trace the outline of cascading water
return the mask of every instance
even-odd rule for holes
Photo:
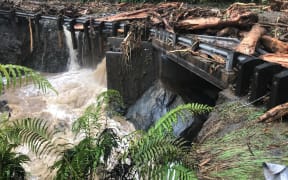
[[[46,77],[58,92],[58,95],[52,92],[45,94],[42,93],[33,86],[29,85],[16,89],[11,89],[1,96],[1,100],[8,100],[9,106],[12,110],[11,115],[11,119],[19,119],[27,117],[35,117],[47,120],[51,123],[52,128],[62,131],[61,137],[68,140],[71,143],[75,143],[79,142],[79,138],[75,139],[73,134],[71,132],[71,125],[84,111],[86,107],[95,101],[95,97],[100,93],[106,90],[106,62],[105,57],[95,70],[81,68],[77,62],[77,53],[73,48],[71,42],[71,36],[69,31],[64,28],[65,36],[70,55],[69,65],[69,69],[67,72],[55,74],[45,74]],[[27,147],[21,147],[17,149],[21,153],[29,155],[31,162],[24,165],[27,172],[30,174],[29,179],[45,179],[50,176],[54,175],[47,168],[52,165],[56,157],[49,156],[39,159],[29,151]],[[123,120],[114,120],[110,119],[108,123],[108,128],[112,128],[116,130],[119,136],[124,135],[134,130],[133,125]]]
[[[77,51],[74,49],[73,48],[71,36],[70,32],[68,31],[66,26],[64,26],[64,31],[67,47],[68,45],[69,52],[68,69],[69,71],[74,70],[78,70],[80,67],[78,63],[77,62]],[[77,39],[79,34],[77,31],[76,34]]]

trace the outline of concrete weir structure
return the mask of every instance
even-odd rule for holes
[[[119,49],[121,40],[110,40],[110,50],[107,54],[108,88],[113,88],[119,90],[128,104],[132,104],[162,72],[163,68],[159,60],[163,61],[168,60],[174,62],[190,72],[197,75],[202,79],[200,83],[209,83],[220,89],[224,89],[233,84],[236,96],[243,96],[248,95],[248,99],[253,102],[257,102],[264,97],[268,97],[268,101],[265,101],[267,107],[270,108],[282,103],[288,101],[288,97],[286,93],[288,90],[288,69],[276,64],[266,62],[256,57],[242,54],[234,51],[233,47],[239,43],[238,39],[193,34],[181,35],[174,33],[170,33],[160,29],[148,29],[152,38],[152,42],[143,42],[141,47],[131,53],[130,63],[124,62]],[[27,18],[33,22],[29,28],[34,33],[25,36],[25,44],[29,43],[28,38],[37,45],[37,41],[41,38],[41,21],[55,21],[55,32],[51,34],[61,36],[64,24],[70,32],[73,48],[77,49],[79,45],[91,53],[90,57],[91,61],[87,63],[82,60],[85,65],[90,66],[97,63],[104,53],[105,45],[107,37],[125,37],[129,30],[129,24],[122,22],[100,22],[92,20],[88,17],[70,18],[59,16],[52,16],[35,13],[30,13],[14,11],[0,10],[0,16],[14,26],[25,26],[28,33],[28,23]],[[224,62],[220,65],[208,59],[195,55],[180,53],[181,49],[177,49],[179,46],[211,56],[216,55],[221,56]],[[84,37],[82,42],[77,42],[77,31],[80,31]],[[82,50],[82,59],[86,59],[86,50]],[[266,53],[259,48],[255,50],[259,54]],[[32,52],[25,55],[26,60],[34,54]],[[125,71],[136,71],[133,76]],[[30,51],[38,51],[32,47],[30,41]],[[123,65],[127,65],[124,70],[120,70]],[[44,46],[49,48],[48,41]],[[40,64],[45,64],[43,59]],[[95,40],[100,37],[102,40]],[[95,52],[100,52],[100,56]],[[62,57],[66,56],[67,52]],[[110,58],[113,63],[110,63]],[[124,87],[119,87],[124,84]],[[127,87],[130,87],[129,91]]]
[[[114,89],[119,91],[122,96],[126,105],[132,105],[152,84],[156,80],[158,76],[158,63],[152,59],[152,52],[153,52],[151,43],[145,41],[141,43],[141,48],[132,51],[131,56],[129,60],[125,60],[122,52],[118,51],[123,38],[118,38],[112,37],[107,40],[110,47],[109,51],[106,52],[107,81],[107,89]]]

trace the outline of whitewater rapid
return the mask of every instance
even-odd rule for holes
[[[72,144],[77,144],[81,138],[79,137],[75,137],[71,130],[71,125],[84,111],[86,107],[95,102],[97,96],[102,92],[107,90],[106,69],[106,59],[104,58],[95,69],[85,69],[80,67],[77,62],[77,52],[72,47],[69,31],[65,30],[66,43],[69,49],[70,56],[68,68],[67,72],[52,74],[47,73],[43,74],[57,91],[58,95],[52,91],[45,94],[43,93],[33,85],[27,85],[20,88],[12,89],[7,90],[0,98],[0,100],[7,100],[10,108],[12,109],[10,119],[21,119],[29,117],[41,118],[49,122],[50,128],[61,131],[61,138]],[[49,167],[54,163],[57,157],[50,156],[46,156],[39,158],[29,151],[28,147],[22,146],[17,149],[18,152],[28,155],[30,157],[31,161],[23,165],[28,174],[28,179],[51,179],[55,172],[50,171]],[[114,119],[108,119],[108,128],[113,128],[119,136],[123,136],[135,130],[133,125],[119,117]]]

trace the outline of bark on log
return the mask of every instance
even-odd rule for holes
[[[95,19],[97,20],[95,21],[105,21],[109,22],[118,21],[134,19],[142,19],[147,18],[149,14],[148,12],[152,10],[150,8],[148,9],[142,9],[130,12],[126,12],[117,14],[115,15],[102,18]]]
[[[275,107],[269,110],[264,114],[257,119],[257,122],[270,122],[280,119],[284,116],[288,114],[288,102],[283,104],[282,104]]]
[[[249,32],[243,39],[239,45],[237,46],[235,50],[244,54],[250,55],[254,54],[257,43],[259,39],[265,31],[266,30],[259,25],[260,24],[255,24]]]
[[[175,7],[173,8],[179,7],[180,3],[176,2],[170,2],[172,3],[167,3],[159,4],[157,7],[153,8],[147,8],[133,11],[121,13],[115,15],[102,18],[97,18],[96,21],[109,21],[107,22],[120,21],[136,19],[144,19],[148,17],[151,12],[155,11],[164,10],[168,8]]]
[[[33,44],[34,39],[33,41],[33,35],[32,24],[30,16],[28,20],[29,22],[29,27],[30,41],[30,52],[33,52],[33,46],[34,48]]]
[[[243,26],[248,25],[257,22],[258,18],[256,14],[250,12],[246,12],[248,13],[239,14],[236,16],[226,19],[215,17],[208,17],[204,18],[200,17],[198,18],[186,19],[179,22],[178,21],[177,27],[180,29],[188,29],[193,30],[200,29],[215,28],[219,28],[227,26],[238,26],[236,25]]]
[[[169,33],[174,33],[174,30],[172,26],[171,28],[171,26],[166,18],[162,18],[162,20],[165,26],[166,31],[171,32]]]
[[[239,31],[239,29],[232,27],[226,27],[217,32],[217,36],[231,36],[229,37],[234,36],[235,38],[235,35],[236,37]]]
[[[283,42],[275,38],[270,37],[270,36],[265,35],[261,37],[261,42],[268,51],[275,53],[281,53],[288,54],[288,43]]]
[[[260,58],[266,61],[274,63],[277,63],[284,67],[288,68],[288,54],[274,54],[270,53],[272,54],[267,54],[260,56]]]

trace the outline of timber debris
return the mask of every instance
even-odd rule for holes
[[[231,49],[244,54],[263,57],[264,60],[280,64],[285,67],[287,67],[287,36],[288,25],[286,20],[288,16],[286,16],[284,11],[269,19],[270,11],[273,15],[272,6],[257,5],[254,3],[234,3],[225,10],[189,6],[178,2],[173,3],[161,3],[156,6],[147,6],[143,8],[95,19],[96,21],[113,22],[121,22],[130,23],[135,21],[145,23],[148,21],[148,26],[151,27],[164,29],[168,32],[173,33],[196,34],[224,37],[234,37],[240,40],[240,43]],[[205,56],[209,57],[217,63],[224,64],[220,57],[211,57],[211,54],[206,54]],[[190,51],[194,56],[197,51],[197,48]],[[260,48],[263,50],[261,53],[254,51]],[[199,53],[203,57],[203,52],[199,52]],[[284,7],[281,6],[281,12]],[[221,46],[221,44],[217,44],[217,46]]]
[[[178,2],[168,2],[156,4],[146,3],[132,4],[134,3],[119,3],[113,4],[101,1],[85,3],[67,3],[50,1],[50,2],[23,1],[17,3],[6,1],[0,3],[0,10],[19,11],[45,15],[69,17],[67,18],[87,17],[93,21],[104,22],[116,22],[128,24],[137,23],[140,27],[149,28],[163,29],[170,33],[182,34],[203,35],[222,37],[232,37],[240,40],[236,44],[227,48],[246,54],[260,57],[267,61],[277,63],[287,68],[288,44],[288,23],[288,1],[278,0],[274,0],[268,5],[260,5],[253,3],[235,3],[231,5],[226,9],[199,7],[184,3]],[[205,52],[197,52],[197,47],[192,49],[191,54],[201,54],[202,57],[208,56],[217,63],[224,64],[221,56],[211,57],[211,54],[205,54]],[[76,24],[74,30],[83,30],[84,27]],[[131,33],[126,34],[126,36],[131,36]],[[220,42],[216,46],[222,46]],[[127,41],[123,44],[130,44]],[[132,38],[126,37],[126,40]],[[262,51],[255,51],[259,49]]]
[[[257,122],[270,122],[281,119],[283,117],[288,114],[288,103],[283,103],[285,104],[281,104],[269,110],[257,119]]]

